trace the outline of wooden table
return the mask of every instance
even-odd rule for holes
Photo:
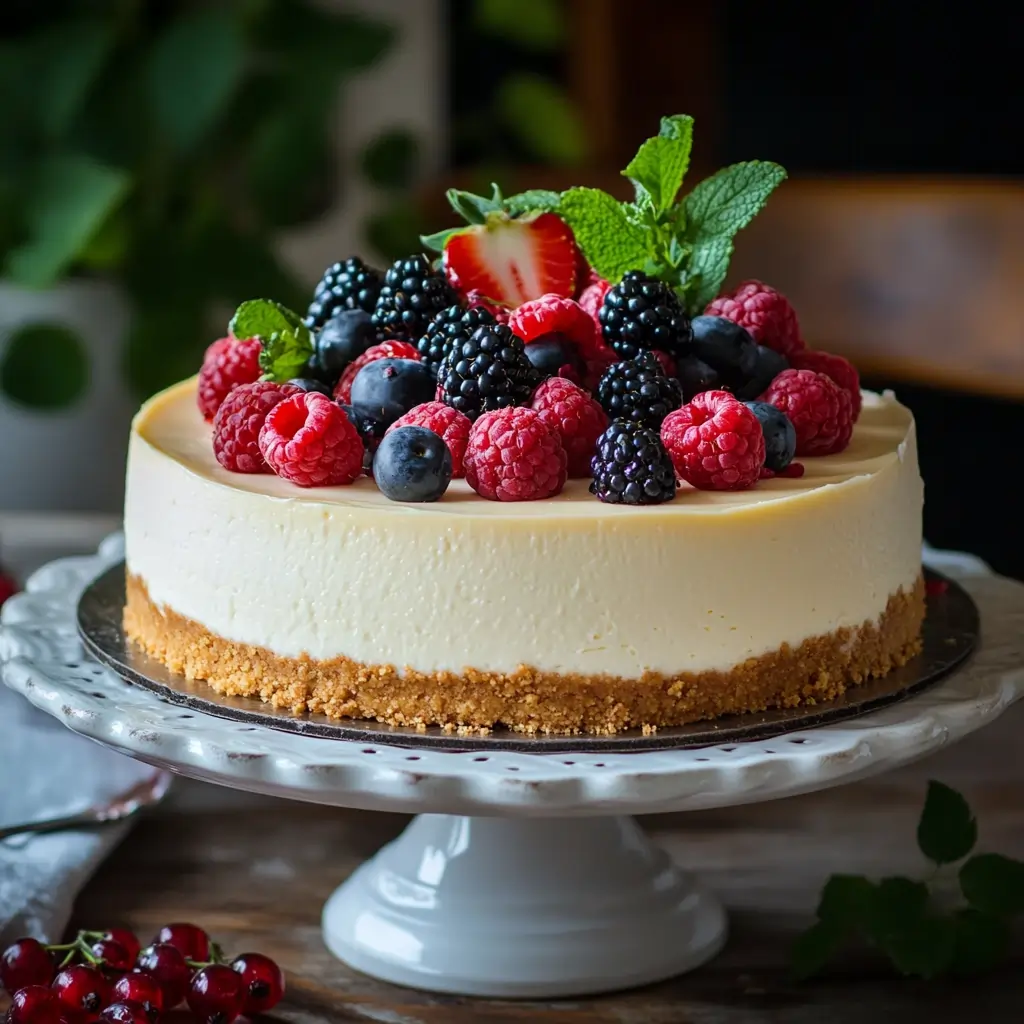
[[[383,984],[351,971],[327,953],[320,938],[319,911],[326,897],[361,862],[404,827],[402,816],[338,810],[240,795],[185,782],[162,812],[141,823],[79,897],[76,925],[128,924],[146,937],[168,920],[193,920],[205,927],[232,952],[255,948],[276,957],[289,974],[287,998],[272,1019],[303,1024],[350,1021],[408,1024],[515,1021],[564,1021],[576,1024],[684,1024],[812,1024],[1024,1021],[1024,936],[1019,935],[1011,963],[981,981],[923,983],[899,978],[870,953],[855,950],[827,978],[797,985],[787,977],[787,952],[792,938],[810,922],[818,893],[829,872],[848,871],[878,876],[922,871],[913,840],[926,780],[934,777],[963,791],[980,817],[980,847],[1024,857],[1024,761],[1018,753],[1024,733],[1024,706],[1019,706],[988,729],[921,763],[867,782],[807,796],[729,810],[651,817],[645,823],[658,840],[711,882],[731,910],[732,936],[725,953],[705,968],[667,983],[616,995],[560,1002],[494,1002],[430,995]]]

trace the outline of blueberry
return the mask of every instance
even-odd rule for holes
[[[695,356],[684,356],[677,361],[677,377],[682,387],[684,402],[689,402],[697,394],[705,391],[719,389],[721,382],[719,373],[705,362]]]
[[[735,392],[738,398],[745,401],[755,399],[765,391],[777,375],[787,369],[789,365],[785,357],[772,349],[758,345],[757,350],[757,360],[752,374],[745,383],[738,387]]]
[[[420,426],[403,426],[387,434],[377,449],[373,463],[373,476],[382,493],[392,501],[417,502],[437,501],[445,492],[452,478],[452,461],[450,452],[443,439],[432,431]]]
[[[698,316],[691,321],[693,340],[691,350],[697,357],[715,369],[724,378],[724,382],[736,386],[744,382],[753,374],[757,361],[757,347],[752,337],[743,327],[724,317]]]
[[[567,366],[574,372],[578,380],[582,380],[585,373],[585,365],[575,344],[563,335],[556,332],[545,336],[525,346],[526,356],[537,371],[544,377],[554,376]]]
[[[336,381],[347,365],[364,352],[376,341],[375,328],[371,321],[371,315],[361,309],[341,309],[330,318],[316,336],[316,361],[327,377]]]
[[[426,364],[417,360],[390,357],[373,361],[362,368],[353,381],[351,392],[351,405],[369,411],[389,425],[410,409],[420,404],[434,400],[437,386],[437,381]]]
[[[749,401],[745,403],[759,420],[764,434],[766,449],[765,467],[778,473],[787,468],[794,458],[796,445],[796,436],[793,424],[786,414],[770,404],[756,401]]]
[[[325,395],[331,398],[332,392],[332,388],[321,380],[305,377],[289,379],[288,383],[299,388],[305,392],[317,392]]]
[[[349,405],[338,403],[360,435],[364,445],[363,471],[372,476],[372,463],[374,453],[385,435],[388,424],[380,417],[374,415],[372,411],[360,409]]]

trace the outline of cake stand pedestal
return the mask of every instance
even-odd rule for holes
[[[936,559],[937,568],[957,575],[981,610],[982,646],[966,666],[920,695],[856,719],[769,739],[696,749],[604,754],[446,751],[317,738],[198,713],[125,681],[85,655],[76,630],[76,600],[86,584],[123,556],[115,537],[93,557],[56,561],[33,576],[26,592],[4,605],[0,658],[5,683],[75,731],[139,759],[191,777],[246,790],[317,803],[418,814],[403,834],[364,865],[329,899],[323,914],[324,938],[331,950],[355,968],[383,979],[429,990],[487,996],[535,998],[597,993],[660,979],[696,967],[720,950],[726,935],[725,916],[717,900],[647,840],[630,815],[727,806],[773,799],[861,779],[925,755],[989,723],[1024,693],[1024,587],[971,566]]]

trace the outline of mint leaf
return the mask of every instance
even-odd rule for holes
[[[307,361],[314,353],[314,337],[297,313],[271,300],[260,299],[245,302],[238,308],[229,325],[230,334],[239,339],[258,337],[262,342],[259,362],[267,379],[282,382],[300,376]]]
[[[771,193],[786,177],[786,171],[777,164],[761,161],[750,161],[729,166],[702,181],[686,196],[683,204],[686,219],[685,232],[688,240],[695,242],[707,236],[732,236],[748,224],[764,206]]]
[[[930,979],[942,974],[951,966],[955,953],[956,932],[953,920],[946,917],[924,916],[918,919],[906,921],[876,939],[877,944],[902,974]]]
[[[954,947],[951,969],[959,975],[974,975],[983,973],[997,966],[1006,956],[1011,938],[1011,930],[1007,921],[972,908],[965,908],[958,911],[954,917]]]
[[[630,222],[618,201],[605,192],[590,188],[574,188],[562,194],[559,214],[573,230],[577,242],[590,264],[598,274],[613,283],[618,282],[627,271],[641,267],[652,256],[649,232]]]
[[[936,864],[954,863],[971,853],[977,839],[977,826],[976,821],[964,797],[956,791],[936,781],[930,781],[924,806],[917,831],[918,845],[924,855]]]
[[[689,163],[692,140],[693,119],[685,115],[677,115],[672,118],[663,118],[661,134],[645,141],[622,174],[634,182],[638,205],[648,201],[659,216],[671,207],[682,184]]]
[[[718,295],[727,273],[734,247],[731,236],[711,235],[693,244],[689,262],[681,280],[681,285],[685,294],[685,304],[691,316],[699,315],[709,303]]]
[[[829,921],[820,920],[799,936],[794,943],[791,950],[791,972],[797,980],[805,980],[819,973],[838,951],[848,936],[848,931],[840,926]]]
[[[244,339],[256,337],[268,338],[276,332],[293,331],[304,327],[301,316],[273,300],[257,299],[244,302],[239,306],[229,324],[229,331],[235,338]]]
[[[508,197],[504,203],[506,211],[514,217],[526,213],[554,212],[558,210],[561,202],[561,194],[550,190],[540,189],[533,189]]]
[[[817,915],[820,920],[838,923],[850,928],[860,927],[869,915],[874,904],[877,890],[876,884],[861,876],[847,875],[833,875],[827,881],[822,893],[817,910]]]
[[[883,947],[889,936],[900,934],[911,924],[924,918],[929,907],[929,889],[923,882],[900,877],[883,878],[877,885],[876,896],[865,924],[869,937]]]
[[[960,868],[959,875],[960,886],[964,896],[974,909],[996,917],[1011,917],[1024,913],[1024,863],[996,853],[986,853],[973,856]]]

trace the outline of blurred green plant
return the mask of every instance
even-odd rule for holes
[[[267,295],[303,309],[306,291],[274,255],[273,233],[317,217],[335,201],[337,174],[331,128],[339,84],[378,62],[394,42],[391,25],[348,12],[328,12],[302,0],[68,0],[55,5],[21,5],[29,12],[0,38],[0,258],[5,279],[19,285],[46,290],[68,275],[98,274],[121,285],[132,306],[132,327],[123,360],[129,381],[142,396],[194,371],[219,314],[253,295]],[[73,400],[81,391],[89,366],[76,336],[31,324],[9,340],[0,374],[0,390],[21,403],[43,410]],[[417,143],[404,131],[376,139],[363,157],[363,172],[379,187],[397,192],[407,187],[415,167]],[[60,363],[59,386],[39,387],[39,362]],[[396,234],[393,211],[374,230],[383,237]]]

